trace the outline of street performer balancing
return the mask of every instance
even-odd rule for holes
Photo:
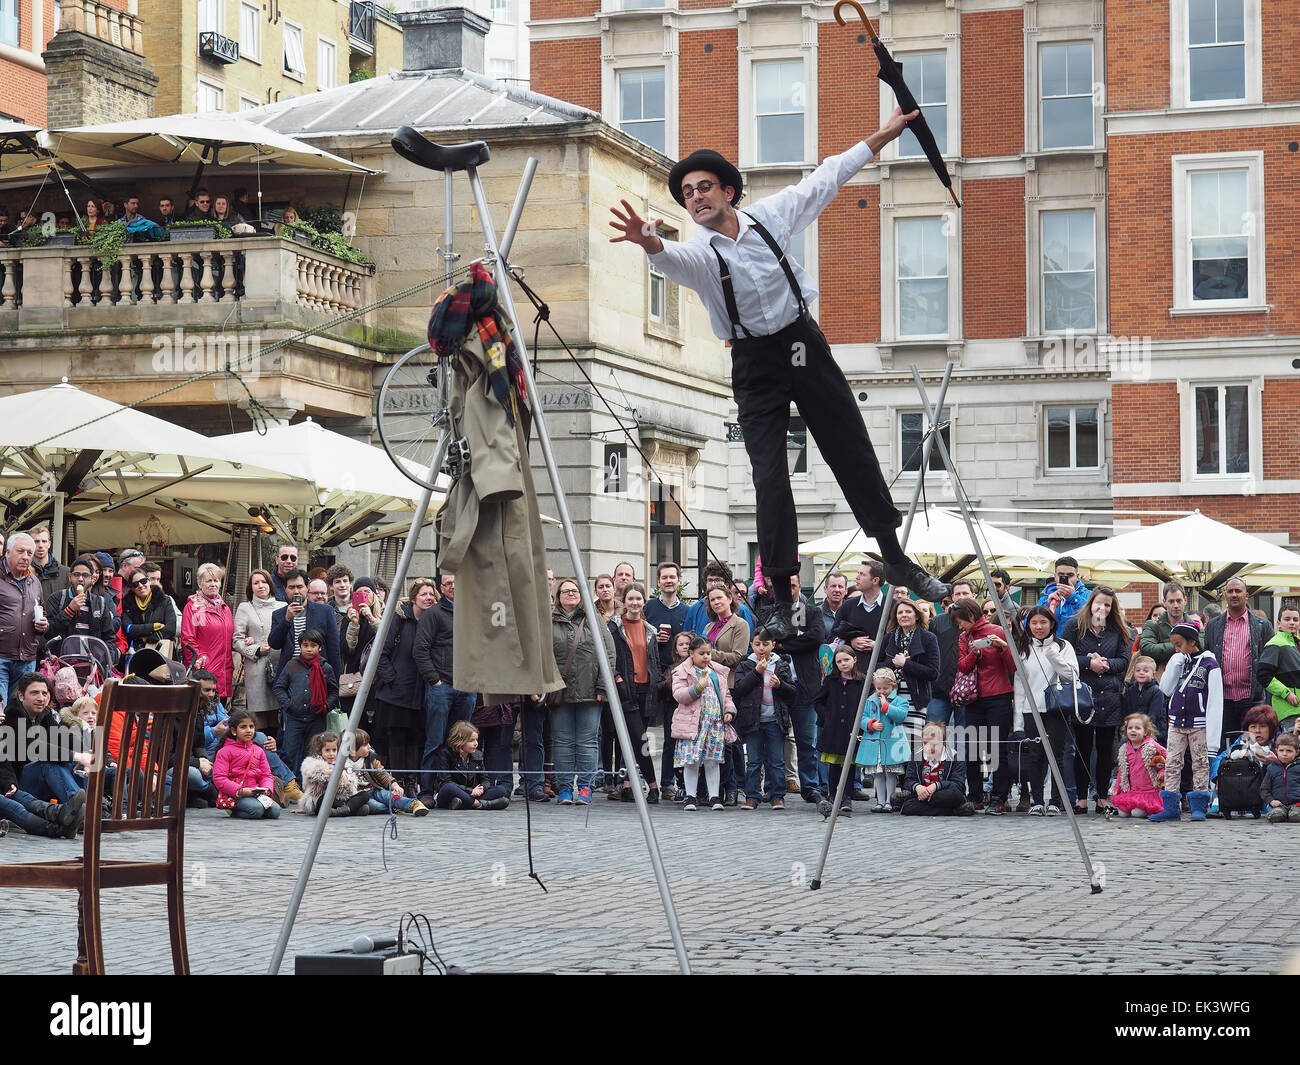
[[[907,586],[925,600],[939,601],[949,589],[904,555],[895,530],[902,524],[851,390],[808,306],[819,294],[806,271],[784,254],[792,237],[806,228],[832,201],[843,184],[880,153],[919,112],[904,116],[898,108],[878,131],[841,154],[826,159],[811,175],[739,212],[735,208],[743,193],[740,171],[714,150],[697,150],[672,167],[667,187],[702,230],[685,244],[662,240],[651,226],[624,199],[610,224],[621,233],[610,242],[628,241],[641,246],[656,269],[675,282],[696,291],[707,308],[716,337],[731,341],[733,386],[740,425],[753,470],[758,540],[764,574],[779,604],[767,626],[778,640],[793,636],[791,575],[797,574],[797,522],[787,464],[787,435],[791,401],[798,408],[861,527],[879,543],[888,583]]]

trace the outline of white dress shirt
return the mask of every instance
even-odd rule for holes
[[[739,233],[735,240],[703,226],[691,239],[683,243],[664,240],[662,252],[647,255],[652,265],[672,281],[697,291],[709,313],[713,330],[718,339],[732,339],[733,332],[724,297],[717,260],[712,249],[716,248],[730,269],[739,320],[753,336],[768,336],[792,324],[798,315],[798,303],[778,259],[747,218],[746,211],[767,228],[779,247],[786,250],[792,237],[807,228],[832,201],[843,184],[874,158],[872,151],[863,140],[840,155],[829,157],[806,178],[738,211]],[[803,267],[790,257],[789,262],[808,306],[819,296],[815,283]]]

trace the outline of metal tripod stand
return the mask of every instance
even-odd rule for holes
[[[503,236],[498,242],[477,168],[490,158],[489,146],[482,141],[452,146],[437,145],[405,125],[393,136],[393,149],[405,159],[427,169],[443,171],[447,246],[440,251],[450,271],[457,257],[453,245],[452,184],[456,172],[466,172],[485,239],[485,262],[495,266],[498,297],[514,328],[529,397],[540,403],[525,341],[511,291],[507,258],[537,165],[535,157],[528,160]],[[440,433],[432,458],[421,471],[385,439],[385,445],[402,471],[422,486],[405,544],[375,638],[381,648],[386,645],[403,582],[423,526],[440,470],[450,445],[449,398],[449,372],[436,373],[439,400],[427,425]],[[598,615],[583,563],[542,409],[535,409],[533,423],[544,459],[573,568],[581,592],[588,629],[594,636],[604,624]],[[339,757],[321,805],[269,967],[271,975],[279,970],[346,761]],[[644,795],[639,788],[632,788],[635,802],[681,973],[690,974],[689,961]],[[595,655],[625,764],[636,766],[636,754],[621,707],[613,674],[605,655]],[[349,735],[355,732],[375,678],[381,655],[371,654],[363,673],[348,726]],[[405,362],[427,351],[426,344],[402,357]]]

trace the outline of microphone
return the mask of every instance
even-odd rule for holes
[[[362,954],[375,952],[399,946],[399,939],[395,936],[359,936],[352,942],[352,951],[356,954]]]

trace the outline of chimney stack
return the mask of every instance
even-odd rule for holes
[[[485,38],[491,25],[490,21],[465,8],[453,7],[399,13],[397,17],[403,27],[403,70],[408,71],[427,71],[460,68],[479,74],[485,73]]]

